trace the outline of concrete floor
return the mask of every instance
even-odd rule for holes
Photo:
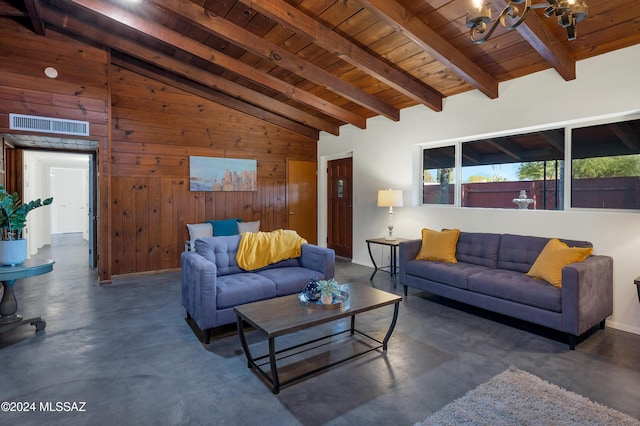
[[[39,255],[57,260],[53,273],[16,282],[18,312],[25,316],[43,316],[48,328],[37,333],[28,325],[0,335],[0,401],[27,403],[32,412],[0,412],[1,425],[216,425],[412,425],[512,365],[558,385],[640,419],[640,336],[611,329],[596,330],[571,352],[562,337],[499,318],[494,318],[412,290],[401,305],[398,322],[386,355],[375,351],[283,389],[277,396],[248,368],[236,334],[220,332],[209,345],[203,345],[186,320],[180,301],[180,273],[168,273],[115,280],[112,285],[98,286],[96,272],[87,267],[86,246],[78,235],[57,236]],[[339,261],[336,276],[341,281],[369,285],[370,268]],[[357,317],[359,326],[372,331],[387,329],[391,307]],[[387,274],[377,273],[372,285],[396,293]],[[56,412],[56,403],[68,403],[66,407],[84,408],[82,412]],[[256,346],[262,345],[258,332],[249,332],[249,341]],[[39,403],[50,403],[48,411],[42,411]]]

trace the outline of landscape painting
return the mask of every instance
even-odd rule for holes
[[[257,191],[257,160],[245,159],[221,158],[194,156],[190,156],[190,191]]]

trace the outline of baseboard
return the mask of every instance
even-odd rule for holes
[[[155,275],[174,272],[179,272],[182,268],[171,268],[169,269],[148,271],[129,273],[125,274],[113,275],[112,276],[110,281],[114,283],[121,279],[125,279],[135,277]],[[102,284],[107,282],[101,282]]]
[[[607,320],[606,322],[606,326],[610,328],[635,334],[640,335],[640,327],[635,327],[627,325],[629,324],[620,323],[615,321]]]
[[[367,267],[372,268],[373,268],[373,264],[369,261],[370,262],[365,262],[353,259],[351,259],[351,263]]]

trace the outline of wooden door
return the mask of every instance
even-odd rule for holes
[[[296,231],[311,244],[317,244],[317,162],[288,160],[287,165],[287,204],[289,213],[288,220],[288,228]]]
[[[352,258],[352,236],[353,232],[352,215],[352,158],[346,158],[342,159],[328,161],[328,227],[327,231],[328,239],[327,243],[328,247],[334,249],[337,256],[348,258]]]

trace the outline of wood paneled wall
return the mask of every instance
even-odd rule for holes
[[[73,40],[65,35],[47,29],[46,39],[28,30],[29,23],[0,18],[0,132],[8,132],[10,112],[90,121],[91,139],[99,141],[99,275],[101,281],[108,281],[114,275],[178,268],[185,241],[189,236],[185,224],[240,216],[244,220],[261,220],[261,230],[286,229],[288,222],[286,199],[286,165],[288,159],[316,161],[316,140],[275,126],[115,65],[110,65],[109,51]],[[189,192],[189,155],[256,159],[258,166],[258,190],[254,192]],[[44,77],[43,69],[49,65],[57,67],[60,75],[55,81]]]
[[[246,221],[260,220],[262,231],[287,227],[288,215],[286,207],[286,162],[288,158],[316,161],[316,141],[266,123],[120,67],[112,66],[109,73],[112,105],[111,182],[111,203],[113,274],[159,270],[179,267],[179,256],[188,237],[186,224],[202,222],[207,219],[241,218]],[[202,156],[256,159],[258,168],[258,190],[254,192],[189,192],[189,157],[193,156]]]
[[[80,43],[65,35],[48,30],[46,38],[38,36],[21,24],[9,19],[0,18],[0,130],[9,131],[9,113],[27,114],[86,121],[90,122],[91,139],[98,139],[107,137],[108,118],[107,109],[107,84],[106,67],[109,59],[106,50]],[[44,71],[46,66],[54,66],[60,75],[55,79],[46,78]]]
[[[9,130],[9,113],[25,114],[85,121],[89,121],[90,139],[98,141],[101,147],[108,147],[109,123],[109,103],[107,69],[110,54],[103,48],[78,41],[67,35],[47,29],[45,37],[33,33],[28,19],[16,20],[0,17],[0,132],[23,133]],[[5,163],[7,182],[14,191],[22,192],[21,150],[15,149],[8,153]],[[101,277],[105,277],[104,273],[109,271],[108,241],[99,237],[99,266]],[[104,187],[108,180],[108,157],[100,158],[100,185]],[[44,69],[49,66],[55,67],[59,74],[55,80],[45,76]],[[108,209],[102,209],[101,223],[108,223]],[[28,133],[37,136],[59,136],[52,135]],[[106,197],[109,193],[105,191],[100,194]]]

